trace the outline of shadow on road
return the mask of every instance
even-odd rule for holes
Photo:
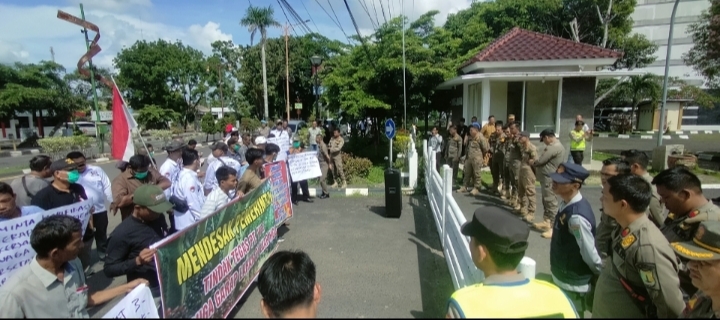
[[[414,217],[415,227],[415,233],[407,232],[412,236],[407,239],[417,246],[418,263],[422,301],[422,310],[410,310],[411,315],[416,318],[441,318],[445,315],[447,301],[454,290],[445,259],[441,247],[431,210],[428,206],[428,199],[424,196],[409,196],[410,208]]]
[[[386,217],[386,211],[385,206],[370,206],[369,205],[368,210],[376,214],[381,217]]]

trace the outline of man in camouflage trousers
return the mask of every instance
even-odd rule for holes
[[[466,192],[472,185],[471,195],[478,195],[481,188],[481,171],[483,164],[484,155],[489,152],[489,146],[487,140],[479,133],[480,127],[478,123],[471,125],[466,148],[467,150],[466,159],[464,165],[464,176],[463,187],[460,188],[459,192]]]
[[[458,134],[457,130],[457,126],[454,125],[450,127],[449,132],[448,142],[445,149],[445,161],[452,169],[453,174],[452,183],[453,188],[458,175],[460,157],[461,159],[463,145],[463,141],[462,137]]]
[[[526,130],[520,133],[518,144],[521,154],[521,165],[519,170],[518,185],[518,197],[521,208],[519,212],[523,219],[529,222],[533,221],[536,208],[536,192],[535,187],[536,179],[534,163],[538,158],[537,148],[530,142],[530,135]]]
[[[519,143],[520,133],[517,123],[513,122],[508,125],[512,136],[511,142],[508,146],[508,155],[506,159],[510,166],[510,170],[511,176],[509,180],[512,187],[512,191],[508,203],[514,210],[521,210],[521,205],[518,192],[519,188],[518,182],[521,164],[521,147]]]
[[[504,177],[504,157],[503,148],[505,139],[505,135],[502,129],[503,124],[502,121],[495,122],[496,129],[490,136],[489,142],[491,155],[490,167],[493,180],[493,186],[490,192],[498,194],[500,192],[501,182]]]

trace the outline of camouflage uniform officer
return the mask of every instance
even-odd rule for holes
[[[700,179],[683,165],[660,172],[653,179],[652,183],[657,187],[657,192],[663,200],[665,206],[670,212],[660,229],[669,242],[690,241],[695,237],[700,222],[707,221],[720,221],[720,208],[715,205],[703,196]],[[698,291],[692,284],[686,264],[687,260],[681,257],[683,264],[679,272],[680,285],[687,300]]]
[[[608,178],[607,188],[603,188],[601,199],[605,213],[617,220],[619,227],[613,230],[611,256],[607,266],[602,270],[596,285],[593,302],[593,318],[678,318],[684,307],[684,303],[678,277],[679,263],[668,242],[645,214],[646,209],[652,196],[651,185],[640,177],[631,175],[621,175]]]
[[[502,173],[503,181],[503,189],[501,195],[501,199],[506,200],[510,199],[513,190],[511,189],[512,185],[511,180],[513,179],[511,167],[511,164],[509,160],[510,154],[510,148],[512,144],[513,137],[507,125],[503,127],[505,138],[501,146],[501,150],[503,154],[503,175]]]
[[[521,149],[519,143],[520,132],[517,123],[510,123],[509,126],[510,131],[513,136],[510,145],[508,145],[509,151],[509,157],[505,157],[510,164],[511,177],[510,181],[513,190],[508,204],[516,210],[521,210],[521,205],[518,192],[519,190],[518,182],[521,163]]]
[[[520,137],[518,142],[521,152],[521,164],[519,172],[518,185],[518,198],[521,205],[520,214],[526,221],[531,222],[533,221],[536,208],[536,194],[535,187],[536,179],[534,163],[538,160],[538,155],[536,147],[530,142],[529,138],[530,136],[528,132],[524,131],[520,133]]]
[[[498,120],[495,124],[497,129],[491,134],[489,139],[490,153],[492,153],[490,160],[490,167],[493,180],[493,187],[491,191],[493,193],[499,193],[503,176],[504,156],[502,149],[505,137],[502,127],[502,122]]]
[[[452,125],[449,130],[450,135],[449,135],[445,150],[445,158],[446,162],[452,169],[453,174],[452,179],[452,186],[454,187],[458,174],[460,158],[461,158],[463,146],[463,142],[462,137],[458,134],[457,130],[457,126]]]
[[[487,141],[479,132],[480,127],[479,124],[474,124],[470,128],[470,132],[467,147],[467,153],[464,168],[465,174],[463,186],[460,190],[460,192],[466,192],[469,187],[473,187],[470,193],[473,195],[478,195],[481,187],[481,172],[484,154],[485,154],[489,151],[489,147]]]
[[[691,241],[670,243],[676,254],[688,260],[688,269],[692,271],[694,276],[691,283],[700,290],[688,301],[681,318],[707,319],[720,317],[720,312],[713,311],[713,299],[717,300],[719,292],[717,284],[719,279],[717,271],[720,264],[720,222],[714,221],[701,222],[693,240]]]

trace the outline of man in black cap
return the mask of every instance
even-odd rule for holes
[[[83,201],[88,200],[87,195],[83,186],[77,183],[80,178],[77,164],[70,158],[55,161],[51,164],[50,169],[53,175],[53,182],[48,186],[38,192],[31,200],[31,204],[39,207],[45,210],[49,210],[76,203]],[[84,269],[88,271],[91,261],[91,257],[90,253],[95,229],[93,223],[93,217],[91,213],[89,221],[85,233],[82,239],[85,246],[78,256]]]
[[[537,180],[540,182],[543,207],[543,221],[538,223],[533,223],[534,228],[542,232],[547,232],[552,228],[558,207],[557,199],[552,189],[552,180],[550,177],[551,174],[555,173],[558,167],[563,161],[564,149],[559,140],[556,138],[554,130],[550,129],[545,129],[540,134],[540,138],[545,146],[540,153],[539,159],[535,163]]]
[[[596,222],[592,207],[580,192],[581,186],[589,175],[588,171],[580,165],[572,163],[564,163],[559,166],[556,173],[550,176],[553,182],[553,191],[562,199],[559,210],[552,230],[542,234],[543,238],[551,237],[550,256],[551,271],[554,283],[564,291],[574,304],[579,313],[582,317],[586,308],[585,300],[590,290],[592,279],[600,273],[602,262],[595,245]]]
[[[516,270],[522,259],[528,246],[529,229],[527,224],[513,216],[508,210],[499,207],[489,206],[476,209],[471,221],[464,224],[461,230],[463,234],[470,237],[469,249],[475,266],[483,272],[485,279],[482,283],[460,289],[451,296],[449,303],[447,317],[454,318],[577,318],[577,314],[572,304],[559,288],[545,281],[527,278]]]

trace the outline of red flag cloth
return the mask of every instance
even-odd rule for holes
[[[131,115],[124,104],[121,96],[116,86],[113,86],[113,94],[112,113],[113,117],[112,128],[112,135],[111,154],[112,158],[120,160],[127,161],[134,155],[134,144],[132,138],[131,130],[136,127],[134,119],[130,119]]]

